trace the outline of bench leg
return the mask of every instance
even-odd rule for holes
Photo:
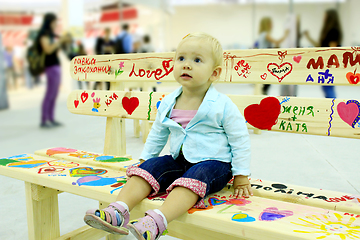
[[[141,125],[142,135],[142,139],[144,143],[145,143],[150,130],[150,122],[146,120],[143,120]]]
[[[27,212],[28,232],[29,240],[47,240],[57,238],[60,236],[59,220],[58,201],[58,191],[53,189],[48,188],[31,183],[25,182],[25,186],[26,202]]]
[[[135,137],[138,137],[136,138],[140,137],[140,121],[138,119],[134,119],[134,133]]]

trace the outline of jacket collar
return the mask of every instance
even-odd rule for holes
[[[206,94],[198,110],[196,115],[194,117],[189,123],[186,128],[190,128],[191,127],[203,119],[211,109],[211,102],[215,102],[218,97],[219,94],[215,88],[211,85],[206,93]],[[173,106],[175,105],[176,99],[182,92],[182,87],[181,87],[177,89],[171,94],[171,98],[169,100],[169,104],[165,110],[162,114],[161,118],[161,122],[165,123],[164,122],[165,118],[166,118],[168,113],[172,110]]]

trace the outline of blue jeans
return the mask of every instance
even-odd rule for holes
[[[192,179],[196,182],[202,183],[196,186],[203,189],[193,189],[189,187],[192,190],[202,198],[203,198],[212,193],[222,190],[230,180],[232,178],[231,163],[227,163],[215,160],[208,160],[193,164],[193,163],[188,162],[181,153],[178,158],[174,160],[171,155],[166,155],[161,157],[151,158],[140,165],[139,168],[144,170],[152,175],[158,183],[160,188],[158,192],[163,192],[166,190],[170,191],[168,188],[180,179]],[[179,182],[175,186],[183,186],[188,188],[186,184]],[[199,193],[203,191],[203,194]]]

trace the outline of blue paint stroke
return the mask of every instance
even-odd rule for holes
[[[100,157],[96,157],[95,160],[99,161],[100,160],[107,160],[112,159],[115,157],[113,156],[98,156]]]
[[[283,103],[287,102],[291,99],[289,97],[285,97],[282,101],[281,103],[280,101],[280,105]]]
[[[260,220],[265,221],[276,221],[274,220],[280,219],[285,217],[285,215],[273,213],[267,212],[263,212],[260,217]]]
[[[328,136],[330,136],[330,135],[331,125],[332,127],[331,123],[333,119],[332,116],[334,113],[334,108],[333,110],[335,98],[332,99],[331,111],[332,111],[330,115],[330,118],[328,132]]]
[[[110,194],[114,194],[112,193],[115,192],[115,191],[120,189],[123,188],[124,185],[121,186],[110,191]]]
[[[255,220],[256,219],[252,217],[247,214],[243,213],[236,213],[238,214],[234,214],[231,219],[232,221],[241,222],[254,222]],[[241,218],[237,218],[238,215],[244,215],[247,217]]]

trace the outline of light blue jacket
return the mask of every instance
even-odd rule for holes
[[[243,117],[234,103],[225,95],[220,93],[212,86],[210,86],[195,116],[189,123],[185,129],[170,118],[172,110],[176,102],[177,97],[182,93],[182,86],[164,98],[161,103],[155,121],[149,134],[140,158],[146,160],[154,157],[158,157],[166,143],[170,134],[170,153],[175,160],[178,156],[182,145],[182,151],[186,160],[192,163],[196,163],[207,160],[215,160],[232,163],[232,174],[250,176],[250,140],[248,130]]]

